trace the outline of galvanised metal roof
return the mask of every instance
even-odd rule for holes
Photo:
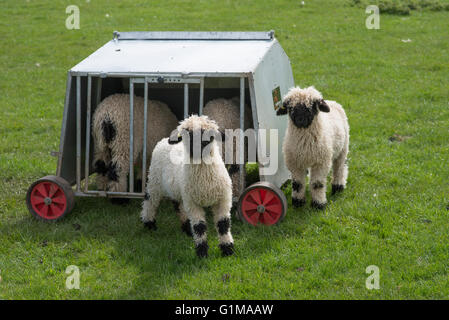
[[[114,38],[71,69],[72,73],[78,74],[91,73],[103,73],[109,75],[127,73],[139,74],[162,73],[175,73],[198,74],[210,76],[217,74],[245,74],[254,72],[266,54],[274,44],[278,43],[274,36],[274,31],[267,32],[121,32],[114,32]]]

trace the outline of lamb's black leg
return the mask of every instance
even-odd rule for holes
[[[292,204],[294,208],[297,208],[305,205],[305,192],[303,184],[300,181],[294,180],[292,182]]]
[[[200,221],[197,223],[192,225],[193,235],[195,241],[195,245],[196,253],[198,257],[203,258],[208,256],[208,249],[209,247],[206,239],[206,234],[207,226],[205,222],[204,221]]]

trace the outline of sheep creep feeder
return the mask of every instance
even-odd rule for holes
[[[277,223],[284,217],[287,209],[286,199],[279,187],[290,177],[285,165],[281,148],[286,126],[285,118],[276,116],[276,110],[282,103],[281,98],[294,83],[290,62],[286,54],[274,36],[274,31],[266,32],[114,32],[113,39],[74,67],[68,73],[59,151],[54,153],[58,158],[56,175],[43,177],[31,185],[27,194],[27,204],[30,212],[38,218],[45,220],[58,220],[71,211],[76,197],[145,198],[144,187],[148,165],[146,157],[146,134],[143,134],[142,173],[142,184],[135,185],[134,168],[133,150],[134,106],[134,96],[144,96],[144,132],[146,132],[147,120],[152,115],[147,112],[147,99],[153,99],[165,102],[180,121],[192,113],[202,114],[204,104],[213,99],[240,97],[240,127],[244,128],[245,104],[251,106],[253,127],[257,146],[265,139],[268,151],[273,141],[269,134],[259,135],[262,130],[277,129],[277,154],[269,157],[270,161],[277,156],[277,171],[268,174],[264,169],[269,164],[258,159],[260,181],[245,189],[244,164],[240,164],[240,195],[234,195],[238,201],[238,217],[254,226],[259,223],[270,225]],[[130,93],[129,186],[127,192],[118,192],[95,190],[95,186],[89,183],[94,173],[93,162],[92,116],[100,102],[113,93]],[[239,136],[241,155],[244,151],[243,136]]]

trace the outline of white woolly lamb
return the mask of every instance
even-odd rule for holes
[[[177,136],[174,141],[167,138],[160,141],[154,149],[147,182],[146,195],[141,216],[143,223],[150,229],[156,229],[155,217],[161,199],[165,197],[179,203],[179,213],[184,231],[192,233],[196,247],[196,252],[199,257],[207,257],[208,247],[206,233],[206,224],[204,207],[211,207],[219,237],[219,245],[223,255],[233,255],[233,240],[230,230],[231,225],[230,212],[232,204],[232,191],[231,180],[219,152],[218,145],[214,138],[219,133],[217,124],[206,116],[198,116],[194,115],[182,121],[175,132]]]
[[[210,118],[210,119],[215,120],[218,125],[221,132],[224,133],[226,129],[240,129],[240,100],[237,96],[231,99],[220,98],[209,101],[205,106],[202,113]],[[228,171],[232,180],[233,192],[234,197],[238,197],[241,191],[240,188],[240,167],[237,163],[238,137],[236,137],[233,142],[233,164],[227,164]],[[251,119],[252,119],[251,109],[245,104],[244,130],[250,128],[252,123]],[[224,160],[225,156],[224,140],[221,147]],[[245,163],[247,158],[247,154],[245,154]],[[244,176],[246,175],[246,171],[244,168]]]
[[[290,89],[284,99],[283,106],[278,110],[278,114],[289,114],[288,126],[283,144],[283,151],[286,165],[292,174],[292,203],[295,208],[305,204],[305,185],[307,168],[311,168],[310,181],[312,200],[312,206],[319,209],[324,209],[327,203],[326,196],[326,182],[331,166],[333,170],[332,194],[345,188],[348,171],[346,163],[347,154],[349,149],[349,124],[345,113],[341,105],[334,101],[323,100],[321,93],[313,87],[302,89],[298,87]]]
[[[93,116],[94,159],[93,163],[97,176],[97,185],[100,190],[127,192],[127,175],[129,172],[130,130],[129,126],[130,116],[129,108],[130,104],[130,96],[127,94],[114,94],[104,99],[98,106]],[[152,150],[159,140],[170,135],[171,131],[175,129],[177,125],[177,120],[166,104],[158,101],[148,100],[147,135],[147,163],[150,163]],[[134,98],[134,127],[133,160],[140,172],[142,164],[144,109],[144,98],[136,96]]]

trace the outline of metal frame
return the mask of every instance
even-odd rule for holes
[[[130,94],[130,110],[129,121],[130,131],[129,154],[129,187],[130,193],[134,193],[134,160],[133,162],[134,150],[134,83],[130,77],[130,88],[129,86]],[[146,124],[146,119],[144,119],[144,123]]]
[[[60,138],[60,144],[58,154],[57,152],[58,160],[57,167],[56,176],[61,176],[61,172],[63,156],[63,151],[66,132],[66,125],[68,116],[70,95],[72,83],[72,76],[71,72],[68,72],[67,77],[66,88],[66,92],[64,106],[63,120],[62,122]]]
[[[148,77],[155,77],[174,78],[181,78],[185,80],[191,79],[202,78],[233,78],[248,77],[252,75],[252,72],[241,72],[237,73],[233,72],[199,72],[181,73],[177,72],[169,73],[148,73],[144,72],[140,73],[132,72],[133,73],[119,72],[93,72],[71,71],[70,74],[72,76],[88,76],[106,78],[126,78],[133,77],[137,78]]]
[[[244,162],[245,157],[244,156],[245,151],[244,142],[244,126],[245,120],[244,122],[245,114],[245,78],[241,76],[240,81],[240,128],[241,130],[239,138],[239,144],[240,150],[239,154],[240,169],[239,173],[240,177],[240,193],[242,193],[245,187]]]
[[[149,32],[145,31],[139,32],[122,32],[114,31],[113,38],[115,41],[124,40],[247,40],[273,40],[275,31],[271,30],[267,32],[193,32],[189,31],[185,32],[181,31],[170,31],[166,32],[162,31]]]
[[[143,198],[145,194],[145,187],[147,167],[147,141],[148,99],[148,83],[175,83],[184,84],[184,117],[187,117],[189,113],[189,84],[199,84],[200,88],[199,107],[200,113],[202,113],[204,101],[204,78],[199,78],[165,77],[162,75],[149,75],[141,77],[129,76],[130,94],[130,141],[129,146],[130,150],[129,161],[129,192],[118,192],[94,190],[89,190],[90,156],[91,148],[90,148],[92,112],[92,78],[99,75],[98,73],[88,73],[87,78],[86,140],[84,171],[84,188],[81,188],[81,161],[82,157],[81,134],[81,107],[82,103],[81,84],[81,75],[73,75],[76,79],[76,172],[75,195],[82,197],[112,197]],[[134,84],[144,84],[144,115],[142,169],[142,193],[134,192]],[[101,77],[97,77],[97,86],[96,105],[100,104],[102,79],[107,77],[101,73]],[[61,152],[59,154],[59,162],[57,175],[60,175],[60,164],[62,159]],[[66,95],[66,107],[69,99],[69,88]],[[68,83],[71,83],[70,73]],[[62,143],[60,150],[64,147]]]
[[[79,192],[81,189],[81,77],[77,75],[76,80],[76,190]]]
[[[144,84],[145,109],[144,112],[144,132],[147,133],[148,105],[148,83],[176,83],[184,85],[184,117],[188,116],[188,106],[189,84],[199,84],[199,114],[202,115],[204,104],[204,77],[194,77],[183,74],[179,76],[164,74],[155,74],[139,75],[131,74],[127,77],[130,79],[130,134],[129,181],[129,192],[118,192],[94,190],[89,190],[90,149],[90,143],[92,111],[92,79],[94,76],[97,80],[96,101],[97,106],[101,98],[101,89],[102,79],[109,77],[103,73],[87,73],[87,86],[86,147],[84,169],[84,189],[81,188],[81,161],[82,157],[81,146],[81,79],[81,75],[74,73],[69,73],[68,86],[72,83],[72,78],[77,80],[75,81],[76,91],[76,116],[77,120],[76,129],[76,185],[75,196],[100,197],[112,197],[143,198],[145,194],[143,190],[145,190],[147,157],[146,153],[147,141],[147,135],[144,136],[142,163],[142,193],[134,192],[134,156],[133,152],[134,144],[134,84]],[[240,127],[244,132],[245,114],[245,90],[247,85],[249,90],[253,122],[256,133],[256,144],[259,144],[258,129],[259,125],[256,104],[254,81],[254,76],[241,75],[238,77],[228,77],[240,79]],[[244,166],[245,152],[244,135],[240,135],[240,139],[240,170],[240,191],[244,191],[245,183]],[[60,175],[60,165],[62,161],[62,153],[61,150],[59,154],[57,175]],[[66,108],[70,93],[70,88],[68,88],[66,94]],[[261,182],[267,178],[260,176]],[[65,110],[64,117],[68,116]],[[61,143],[60,151],[63,147]]]
[[[90,154],[90,143],[91,111],[91,96],[92,88],[91,90],[92,82],[92,77],[88,75],[87,94],[87,101],[86,122],[86,146],[85,169],[84,190],[86,193],[88,190],[89,166]]]
[[[186,117],[189,113],[189,96],[190,84],[199,84],[199,115],[203,114],[205,78],[233,78],[236,82],[235,90],[240,89],[240,128],[244,131],[245,115],[245,97],[250,100],[254,129],[256,133],[256,145],[259,146],[259,128],[278,128],[283,132],[285,120],[272,115],[271,90],[278,85],[284,93],[294,84],[290,63],[286,54],[274,36],[273,30],[266,32],[114,32],[113,39],[97,50],[99,54],[90,56],[74,67],[68,72],[61,138],[58,155],[58,163],[56,175],[66,178],[70,184],[75,185],[75,195],[85,197],[116,197],[143,198],[146,177],[147,155],[147,141],[148,97],[149,83],[182,84],[184,91],[184,103],[179,112]],[[101,101],[102,78],[125,78],[130,80],[130,163],[129,192],[116,192],[89,190],[89,174],[93,169],[91,163],[92,144],[91,137],[92,113]],[[240,64],[234,65],[234,59],[229,59],[227,66],[220,69],[213,58],[204,63],[200,56],[198,61],[204,64],[190,68],[181,55],[176,69],[152,63],[143,68],[140,62],[136,64],[123,64],[118,60],[103,64],[99,57],[120,57],[128,52],[120,47],[131,49],[142,44],[142,40],[148,41],[148,46],[158,47],[160,42],[167,40],[165,46],[178,48],[186,40],[192,40],[187,46],[193,45],[201,54],[203,45],[207,48],[220,46],[219,42],[226,42],[225,47],[243,46],[258,49],[244,60],[244,65]],[[134,102],[134,94],[137,83],[140,92],[143,83],[143,93],[145,102],[142,168],[142,192],[134,192]],[[239,166],[241,181],[240,190],[244,190],[245,135],[239,137],[240,147],[239,151],[242,162]],[[259,166],[260,181],[269,181],[279,185],[279,181],[285,178],[285,165],[280,172],[273,175],[263,175]],[[266,73],[272,75],[272,79],[265,78]],[[252,45],[241,44],[248,40]],[[145,63],[146,55],[141,56]]]

